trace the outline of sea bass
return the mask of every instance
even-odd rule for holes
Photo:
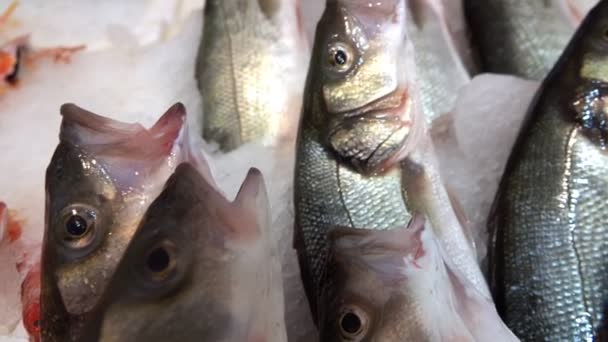
[[[180,104],[173,105],[149,130],[140,125],[118,122],[89,112],[72,104],[61,106],[62,121],[59,142],[46,173],[46,226],[43,240],[41,297],[42,338],[46,341],[64,341],[77,336],[81,318],[95,306],[148,205],[160,192],[164,183],[174,170],[176,163],[190,155],[187,135],[185,129],[185,108]]]
[[[513,74],[527,79],[538,80],[543,79],[555,63],[571,37],[577,24],[570,19],[569,7],[563,4],[569,0],[545,0],[541,1],[517,0],[465,0],[465,9],[474,44],[478,50],[482,71],[497,73]]]
[[[297,147],[294,194],[296,224],[294,236],[294,245],[297,251],[303,280],[314,317],[319,285],[328,251],[327,235],[330,228],[336,225],[354,228],[386,229],[406,225],[410,217],[402,196],[400,170],[394,166],[411,147],[410,142],[415,141],[417,121],[421,121],[411,97],[414,63],[411,57],[411,44],[405,33],[405,0],[374,2],[359,0],[330,0],[317,27],[314,48],[308,76]]]
[[[447,256],[424,215],[415,214],[408,227],[402,227],[387,231],[345,228],[337,228],[330,233],[330,255],[322,295],[324,306],[321,311],[321,341],[518,341],[516,337],[508,330],[496,312],[493,302],[476,290],[452,263],[452,259]]]
[[[269,221],[268,202],[262,175],[257,169],[250,169],[233,203],[229,202],[190,164],[184,163],[177,167],[175,173],[167,182],[163,191],[148,209],[112,279],[97,311],[92,314],[90,326],[86,327],[85,341],[264,341],[281,342],[286,340],[283,312],[284,308],[280,261],[276,252],[276,247],[269,237]]]
[[[202,41],[200,48],[196,73],[203,101],[203,137],[208,141],[217,143],[223,151],[232,150],[244,143],[256,141],[269,145],[288,142],[293,143],[302,101],[302,95],[310,51],[300,14],[299,1],[295,0],[206,0]]]
[[[491,281],[499,311],[512,331],[525,341],[591,341],[599,331],[608,302],[608,129],[606,125],[608,93],[608,38],[606,34],[606,22],[608,18],[608,1],[601,1],[588,15],[555,66],[538,91],[507,164],[490,219],[494,248],[491,255]]]

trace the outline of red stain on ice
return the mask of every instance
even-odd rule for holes
[[[40,342],[40,295],[41,291],[40,262],[38,259],[28,272],[21,285],[22,318],[24,326],[30,336],[30,342]],[[34,253],[32,253],[31,247],[27,248],[21,243],[20,238],[22,235],[22,228],[24,224],[24,220],[20,219],[16,211],[8,209],[4,202],[0,202],[0,225],[5,224],[6,233],[5,238],[14,250],[16,261],[15,267],[20,274],[26,271],[28,265],[28,261]],[[39,249],[37,245],[34,249]]]
[[[38,261],[30,270],[22,283],[21,288],[22,316],[24,325],[30,337],[30,342],[40,342],[40,295],[41,291],[40,287],[41,283],[40,266],[40,261]]]
[[[8,218],[7,233],[8,238],[10,242],[14,242],[20,238],[22,234],[22,227],[24,221],[17,218],[17,215],[15,211],[9,210]]]

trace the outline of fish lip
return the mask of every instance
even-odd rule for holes
[[[395,114],[399,114],[398,112],[402,111],[401,115],[395,115],[400,117],[407,116],[407,108],[404,108],[409,100],[411,99],[409,91],[407,87],[398,87],[398,88],[387,94],[361,107],[354,109],[340,112],[330,113],[332,115],[337,117],[332,120],[344,120],[366,116],[365,117],[380,119],[385,119],[388,115],[381,115],[384,113]]]

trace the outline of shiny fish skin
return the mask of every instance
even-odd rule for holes
[[[46,224],[42,250],[41,315],[43,341],[63,341],[78,339],[83,316],[94,308],[148,205],[161,190],[164,183],[185,151],[179,140],[185,136],[185,108],[180,104],[173,105],[151,129],[144,129],[141,125],[118,122],[92,113],[69,103],[61,107],[63,118],[58,145],[46,173]],[[78,218],[86,222],[86,230],[79,235],[67,228],[71,218]]]
[[[491,256],[491,280],[497,304],[508,326],[524,341],[589,341],[600,328],[608,301],[608,162],[605,119],[608,112],[605,106],[608,86],[608,42],[605,34],[608,17],[608,1],[602,1],[590,13],[582,24],[560,59],[541,87],[531,107],[509,160],[494,205],[489,224],[495,246]]]
[[[118,266],[98,309],[91,316],[91,321],[85,328],[85,341],[115,342],[122,341],[254,341],[285,342],[284,309],[280,262],[276,253],[276,247],[268,234],[270,224],[266,191],[261,173],[255,169],[250,170],[233,202],[228,201],[188,163],[180,164],[167,182],[163,191],[150,206]]]
[[[570,22],[562,4],[563,0],[465,0],[465,10],[470,29],[473,37],[473,44],[478,50],[482,71],[496,73],[513,74],[527,79],[542,80],[553,66],[574,32],[574,25]]]
[[[424,116],[429,124],[436,118],[449,111],[453,108],[460,89],[471,81],[463,60],[457,48],[457,44],[463,44],[451,35],[448,19],[443,16],[455,16],[462,13],[447,12],[450,8],[443,8],[444,4],[440,2],[434,6],[430,4],[431,0],[409,0],[409,13],[413,20],[407,20],[408,26],[408,32],[411,36],[415,49],[416,71],[421,102]],[[467,48],[462,46],[461,51]],[[451,20],[457,21],[456,17]]]
[[[292,142],[301,108],[302,94],[310,51],[301,20],[299,1],[293,0],[206,0],[202,41],[199,51],[196,74],[203,101],[203,137],[208,141],[218,143],[221,150],[228,151],[248,142],[259,141],[267,145],[273,145],[285,140]]]
[[[383,1],[379,7],[367,8],[368,1],[330,1],[317,27],[314,49],[309,71],[297,146],[294,193],[296,224],[293,244],[297,250],[304,284],[314,318],[317,314],[316,307],[318,291],[328,251],[327,238],[328,230],[335,225],[357,228],[384,229],[406,225],[410,217],[402,198],[400,170],[393,168],[379,175],[364,175],[394,157],[410,134],[407,121],[411,119],[411,104],[409,98],[402,102],[408,88],[406,77],[408,69],[399,63],[405,63],[404,45],[406,41],[404,29],[405,7],[403,0]],[[336,63],[334,51],[345,51],[349,68],[346,72]],[[383,136],[385,128],[394,131],[399,140],[377,143],[373,140]],[[397,108],[394,103],[369,110],[368,106],[379,99],[400,100]],[[374,121],[373,114],[387,110],[386,121]],[[372,165],[368,163],[376,151],[386,153]],[[363,128],[363,132],[354,133],[357,129],[347,125],[355,120],[351,117],[356,115],[356,124]],[[354,35],[345,34],[345,26],[349,28]],[[334,134],[340,129],[345,135]],[[351,153],[351,148],[361,153]],[[365,47],[365,51],[356,47]]]

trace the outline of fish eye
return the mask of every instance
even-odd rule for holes
[[[165,240],[149,249],[148,253],[146,255],[144,264],[148,275],[153,281],[163,281],[169,278],[174,272],[176,268],[176,246],[171,241]]]
[[[334,43],[329,46],[328,51],[328,63],[331,68],[339,72],[345,72],[349,70],[354,63],[354,59],[355,57],[352,49],[349,45],[342,43]]]
[[[64,245],[72,249],[81,249],[89,246],[93,242],[96,232],[97,211],[93,208],[89,206],[81,204],[76,204],[67,207],[63,210],[62,219],[60,227],[61,239]]]
[[[353,306],[349,306],[342,309],[340,317],[338,321],[339,329],[343,340],[348,341],[359,341],[365,337],[368,327],[368,321],[367,314],[362,310]]]

